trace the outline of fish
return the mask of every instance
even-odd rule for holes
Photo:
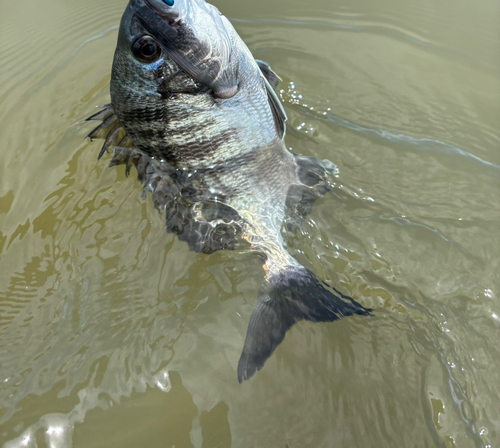
[[[134,166],[146,192],[150,192],[155,208],[165,213],[167,231],[174,234],[198,254],[210,254],[219,250],[242,250],[260,256],[265,274],[259,298],[253,308],[237,369],[237,378],[240,383],[250,378],[261,369],[294,324],[303,320],[314,322],[332,322],[346,316],[372,315],[371,310],[322,281],[287,252],[283,234],[296,231],[310,212],[315,201],[331,189],[329,179],[336,167],[329,161],[291,153],[285,145],[286,113],[275,91],[281,80],[267,63],[255,59],[228,19],[214,6],[203,0],[130,0],[122,17],[113,63],[110,86],[111,102],[87,119],[102,121],[87,137],[105,139],[98,159],[107,152],[112,151],[111,167],[125,164],[127,176]]]

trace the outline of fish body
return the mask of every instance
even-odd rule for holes
[[[202,0],[131,0],[122,18],[111,78],[111,104],[90,118],[104,121],[89,136],[106,138],[103,150],[115,149],[111,165],[126,164],[128,171],[133,164],[158,209],[166,211],[167,230],[175,233],[196,252],[209,253],[223,249],[234,249],[244,246],[257,253],[263,259],[267,282],[251,317],[243,351],[238,367],[239,382],[249,378],[260,369],[293,324],[299,320],[330,321],[353,314],[369,315],[369,310],[321,282],[286,251],[281,230],[285,221],[290,228],[297,227],[310,209],[315,199],[328,191],[328,175],[333,163],[291,154],[284,144],[286,114],[274,91],[279,79],[265,62],[256,61],[229,21],[213,6]]]

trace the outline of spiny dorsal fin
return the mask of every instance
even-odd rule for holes
[[[121,147],[133,147],[132,141],[126,136],[126,132],[118,118],[114,112],[111,104],[107,104],[99,107],[103,109],[86,119],[86,121],[97,121],[101,119],[102,123],[92,130],[86,137],[92,140],[95,138],[105,140],[101,150],[98,156],[99,159],[112,148]]]
[[[114,114],[114,112],[111,104],[104,104],[106,105],[98,106],[101,110],[87,118],[85,121],[104,121],[112,115]]]

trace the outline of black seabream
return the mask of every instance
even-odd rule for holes
[[[286,114],[275,92],[280,79],[265,62],[256,61],[227,18],[204,0],[131,0],[122,18],[111,78],[111,103],[89,119],[103,121],[89,136],[106,139],[100,157],[111,148],[114,153],[110,166],[126,164],[127,174],[132,166],[136,167],[139,179],[151,193],[155,206],[166,213],[167,230],[174,233],[195,252],[208,254],[218,250],[244,248],[259,254],[264,263],[266,280],[250,320],[242,354],[238,366],[238,378],[240,382],[249,378],[262,367],[290,328],[298,321],[324,322],[355,314],[368,315],[371,311],[319,280],[285,251],[282,233],[284,222],[290,231],[299,226],[316,199],[328,191],[328,178],[332,163],[289,153],[284,143]]]

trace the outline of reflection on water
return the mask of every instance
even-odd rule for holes
[[[32,447],[164,446],[187,447],[284,447],[379,446],[493,447],[500,439],[499,386],[500,382],[499,228],[500,159],[499,146],[500,59],[496,3],[440,0],[432,3],[345,1],[232,2],[221,0],[216,5],[230,17],[256,57],[269,61],[283,79],[280,93],[289,116],[287,143],[295,152],[331,160],[339,167],[339,178],[332,178],[333,192],[320,200],[302,229],[287,240],[292,254],[321,277],[376,311],[373,318],[349,318],[334,324],[300,323],[293,328],[262,371],[249,382],[239,386],[235,371],[250,315],[263,275],[258,261],[246,254],[226,253],[196,255],[165,230],[164,219],[141,194],[139,182],[95,160],[100,146],[83,140],[90,127],[82,121],[109,98],[109,78],[118,22],[127,2],[30,1],[28,6],[2,0],[1,32],[5,41],[22,43],[23,55],[13,55],[10,45],[0,50],[0,133],[2,137],[0,179],[0,440],[5,448]]]

